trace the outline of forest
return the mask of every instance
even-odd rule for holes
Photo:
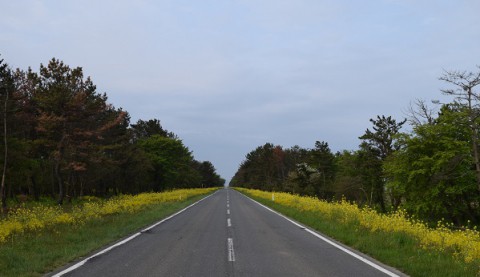
[[[224,186],[225,181],[216,172],[212,162],[195,160],[193,154],[177,135],[164,129],[158,119],[140,120],[132,124],[128,112],[109,103],[106,93],[99,93],[91,78],[85,77],[81,67],[72,68],[54,57],[47,65],[41,64],[38,72],[28,69],[13,69],[0,58],[0,167],[2,174],[0,193],[3,212],[7,209],[7,204],[11,201],[37,200],[43,197],[55,198],[59,205],[76,197],[90,195],[105,197],[120,194],[137,194],[141,192],[156,192],[179,188]]]
[[[371,125],[363,134],[359,134],[359,149],[333,152],[326,141],[316,141],[313,148],[307,149],[297,146],[288,148],[270,143],[258,147],[247,154],[230,183],[233,186],[273,191],[280,191],[315,197],[329,201],[335,201],[343,199],[387,213],[402,209],[412,216],[433,224],[439,221],[447,221],[459,226],[478,226],[480,219],[480,156],[479,152],[480,102],[480,66],[477,72],[455,71],[446,71],[439,79],[450,88],[440,91],[451,100],[448,104],[435,101],[429,106],[425,100],[416,100],[412,102],[404,119],[399,120],[383,115],[370,119]],[[405,128],[408,123],[410,128]]]

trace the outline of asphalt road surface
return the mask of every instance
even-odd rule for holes
[[[386,269],[382,266],[372,265],[362,260],[364,256],[356,257],[321,239],[312,232],[292,223],[232,189],[222,189],[202,201],[149,230],[141,233],[124,243],[102,254],[90,258],[72,268],[62,269],[62,276],[234,276],[393,276],[400,273],[390,268]]]

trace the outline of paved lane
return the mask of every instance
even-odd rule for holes
[[[319,239],[283,218],[267,210],[234,190],[222,189],[203,201],[122,245],[117,247],[106,253],[88,260],[85,264],[62,276],[389,276]]]
[[[232,220],[235,245],[236,261],[234,265],[236,276],[389,276],[321,240],[283,218],[269,211],[237,192],[231,190],[232,206]]]

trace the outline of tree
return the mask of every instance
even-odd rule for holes
[[[442,90],[443,93],[454,97],[455,101],[465,107],[468,120],[468,125],[471,135],[471,147],[474,165],[475,165],[476,176],[476,180],[478,191],[480,191],[480,160],[478,132],[479,128],[480,106],[480,92],[473,91],[480,83],[480,66],[478,66],[479,72],[453,71],[448,71],[439,79],[456,86],[454,89],[446,89]]]
[[[82,195],[87,191],[92,191],[95,187],[95,193],[103,195],[122,193],[129,193],[136,192],[138,187],[134,188],[137,179],[141,178],[141,176],[130,179],[125,178],[125,171],[130,165],[126,164],[130,161],[135,161],[138,159],[129,160],[131,153],[136,146],[131,143],[132,137],[129,127],[130,123],[130,115],[121,109],[115,109],[112,105],[110,108],[97,115],[105,122],[111,122],[112,126],[107,126],[102,132],[101,139],[93,141],[88,150],[89,154],[87,159],[82,159],[89,171],[80,171],[74,172],[76,179],[76,183],[71,184],[73,194],[76,195],[76,189]],[[144,160],[142,165],[145,169],[149,167],[149,163]],[[145,156],[137,152],[138,158],[140,160]],[[87,186],[86,180],[91,180]]]
[[[223,185],[225,181],[218,175],[210,162],[196,162],[189,151],[174,134],[163,129],[158,119],[145,121],[141,120],[131,125],[128,113],[108,103],[106,94],[98,93],[90,77],[84,77],[82,67],[72,68],[57,59],[53,59],[45,66],[40,64],[40,72],[36,73],[29,68],[25,71],[20,69],[12,70],[0,59],[0,150],[0,167],[2,171],[2,180],[0,184],[0,199],[4,208],[7,198],[20,199],[32,197],[36,199],[46,195],[57,198],[60,205],[67,196],[77,197],[89,194],[101,196],[122,193],[137,193],[168,188],[201,186],[206,183],[210,185]],[[156,156],[146,152],[141,142],[150,139],[155,136],[159,136],[169,140],[162,145]],[[172,166],[159,169],[158,157],[164,157],[160,164]],[[166,178],[161,182],[154,182],[154,177]]]
[[[470,151],[470,131],[467,122],[469,118],[465,116],[464,107],[455,104],[443,106],[438,116],[432,124],[426,124],[415,126],[412,135],[403,134],[399,139],[401,148],[386,160],[384,167],[388,180],[387,186],[394,188],[401,195],[404,200],[402,204],[409,212],[429,221],[434,221],[447,218],[458,225],[466,224],[468,219],[478,223],[480,213],[477,210],[480,195],[476,192],[475,173],[471,170],[472,158]]]
[[[166,189],[192,187],[196,187],[201,186],[202,177],[198,171],[194,169],[193,164],[194,160],[192,154],[187,147],[183,145],[182,141],[178,139],[164,137],[159,135],[154,135],[146,139],[139,141],[139,146],[143,149],[153,165],[153,172],[151,173],[153,177],[153,187],[154,191],[161,191]]]
[[[289,172],[288,177],[286,181],[286,188],[293,193],[304,195],[314,196],[318,196],[318,185],[321,175],[318,170],[310,166],[306,163],[301,163],[297,165],[295,170]]]
[[[46,184],[50,174],[48,170],[43,170],[51,166],[47,158],[48,154],[43,140],[39,138],[37,129],[39,120],[38,106],[35,99],[40,83],[40,77],[29,68],[25,71],[18,69],[14,73],[15,89],[12,98],[10,117],[12,119],[10,125],[10,147],[9,152],[12,159],[12,168],[11,175],[12,181],[17,181],[16,192],[19,193],[33,195],[35,201],[39,199],[40,194],[54,194],[53,190],[50,190]]]
[[[381,117],[377,115],[377,119],[370,119],[373,125],[372,130],[366,129],[365,134],[358,138],[364,141],[360,146],[365,155],[374,165],[378,166],[378,163],[369,159],[373,156],[379,160],[380,164],[379,168],[377,168],[372,179],[377,180],[371,184],[375,186],[372,189],[375,203],[380,205],[382,211],[386,212],[386,206],[384,194],[385,190],[385,183],[381,165],[391,154],[398,150],[399,146],[395,144],[395,138],[406,121],[406,119],[398,123],[391,116],[385,117],[383,114]],[[390,199],[392,206],[397,207],[400,203],[400,199],[396,196],[396,192],[390,190]]]
[[[225,180],[220,177],[216,172],[216,170],[212,163],[210,161],[206,161],[200,162],[195,160],[194,163],[194,167],[200,174],[202,178],[202,179],[201,183],[202,187],[216,187],[223,186],[225,182]]]
[[[380,159],[383,160],[392,153],[398,148],[394,143],[395,135],[398,134],[401,128],[406,121],[406,119],[402,121],[397,123],[395,119],[390,116],[386,117],[383,114],[380,118],[378,115],[376,120],[370,119],[373,125],[373,131],[367,128],[364,135],[359,138],[365,142],[370,148],[377,152]]]
[[[335,166],[334,162],[335,158],[334,154],[331,151],[327,142],[323,141],[315,141],[315,148],[309,151],[311,156],[310,160],[310,164],[315,168],[320,176],[318,181],[315,185],[315,194],[320,198],[329,199],[333,197],[333,190],[331,187],[333,184],[335,177]]]
[[[420,99],[416,99],[413,105],[412,103],[411,103],[408,109],[408,119],[409,123],[413,126],[418,126],[424,124],[433,124],[435,119],[434,120],[435,115],[434,115],[436,110],[433,109],[429,107],[428,106],[425,102],[425,101]]]
[[[111,105],[107,104],[107,94],[98,94],[95,86],[89,77],[84,79],[82,68],[78,67],[73,69],[56,59],[52,59],[47,66],[40,65],[40,86],[34,97],[38,107],[38,131],[42,136],[49,150],[49,154],[54,164],[54,174],[58,187],[58,203],[62,204],[66,193],[65,178],[69,179],[73,174],[87,170],[87,161],[94,148],[97,141],[102,140],[102,136],[105,131],[120,123],[126,113],[120,113],[116,119],[105,118],[105,112],[113,108]]]
[[[161,125],[160,120],[156,119],[151,119],[147,121],[141,120],[142,119],[138,120],[136,124],[132,124],[131,127],[133,133],[133,137],[135,141],[153,136],[154,135],[159,135],[164,137],[175,138],[177,138],[175,134],[164,129]]]
[[[365,172],[364,163],[365,161],[360,159],[359,151],[350,151],[344,150],[344,151],[337,153],[335,157],[335,162],[336,170],[334,187],[335,195],[337,199],[345,198],[350,201],[354,201],[360,205],[367,204],[371,206],[372,195],[373,191],[367,192],[369,189],[368,183],[365,182],[366,180],[371,181],[373,180],[363,176]]]
[[[344,197],[348,200],[354,201],[360,205],[366,205],[384,211],[386,210],[384,199],[384,192],[385,180],[382,171],[382,166],[383,162],[378,158],[378,152],[369,147],[365,142],[357,151],[343,151],[336,154],[335,159],[335,165],[336,169],[335,179],[333,187],[336,194],[337,199]]]
[[[246,155],[245,159],[241,164],[237,172],[230,182],[230,186],[241,186],[249,188],[263,189],[266,190],[282,189],[283,183],[287,176],[286,172],[288,172],[286,165],[288,153],[281,148],[283,147],[270,143],[266,143],[263,145],[258,147]]]
[[[301,147],[297,145],[284,150],[285,154],[284,161],[284,170],[287,174],[286,178],[283,179],[282,184],[280,188],[284,191],[300,193],[299,184],[295,182],[299,179],[297,179],[297,171],[298,165],[303,163],[307,164],[311,162],[311,156],[309,150]]]
[[[3,167],[1,183],[0,188],[0,193],[2,210],[5,210],[7,206],[6,199],[6,192],[5,185],[7,165],[8,152],[7,133],[7,116],[9,96],[13,90],[13,79],[11,71],[7,64],[3,62],[3,59],[0,59],[0,93],[3,97],[3,122],[3,140],[4,144],[3,151],[4,149],[3,163]]]

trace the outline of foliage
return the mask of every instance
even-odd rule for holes
[[[447,252],[451,254],[455,259],[459,259],[467,263],[478,263],[480,260],[480,232],[475,228],[471,229],[467,227],[461,229],[453,230],[443,222],[438,222],[437,228],[431,228],[421,221],[411,218],[404,210],[400,210],[387,214],[381,214],[367,207],[359,208],[356,204],[343,200],[339,202],[327,202],[316,198],[276,192],[274,202],[283,206],[289,207],[299,211],[314,212],[326,219],[337,224],[352,224],[356,228],[360,228],[372,233],[380,232],[405,234],[414,239],[417,243],[419,248],[427,249],[432,251]],[[272,199],[272,193],[264,191],[239,188],[238,190],[253,196],[265,199]]]
[[[248,187],[254,187],[265,186],[271,189],[278,188],[285,177],[284,160],[285,156],[282,147],[274,145],[270,143],[267,143],[262,146],[260,146],[246,155],[246,159],[240,166],[239,170],[231,181],[231,184],[237,184]]]
[[[78,67],[73,69],[56,59],[52,59],[47,66],[40,65],[40,75],[35,77],[39,82],[32,100],[36,103],[38,115],[38,124],[36,130],[43,141],[49,157],[54,166],[54,173],[59,189],[59,203],[61,204],[65,195],[64,181],[66,173],[73,175],[86,171],[97,153],[97,141],[101,141],[104,134],[107,130],[119,124],[125,116],[125,112],[117,112],[113,118],[107,115],[114,114],[112,107],[107,104],[106,94],[101,95],[96,92],[96,88],[90,78],[84,78],[82,69]]]
[[[472,159],[475,166],[475,170],[477,189],[480,193],[480,168],[479,135],[480,124],[479,120],[480,116],[480,92],[475,90],[480,84],[480,66],[477,66],[479,70],[478,72],[447,71],[440,79],[456,87],[452,89],[443,89],[442,92],[447,95],[453,96],[455,105],[459,105],[463,110],[465,119],[470,132]]]
[[[211,162],[207,161],[202,162],[196,161],[194,161],[194,167],[197,169],[201,176],[201,181],[202,187],[217,187],[224,186],[225,180],[218,175],[215,168]]]
[[[206,196],[202,194],[183,199],[179,201],[161,202],[153,203],[147,207],[134,213],[118,213],[98,218],[92,218],[81,224],[72,225],[66,224],[59,224],[43,231],[29,232],[15,235],[6,242],[0,244],[0,271],[2,277],[40,276],[51,275],[51,272],[65,265],[88,255],[92,252],[132,234],[164,218]],[[93,201],[103,201],[99,198],[89,196],[72,201],[72,205],[76,205],[88,200]],[[46,198],[41,198],[42,202],[46,201],[55,206],[55,201]],[[62,206],[66,209],[71,204]],[[35,204],[28,201],[27,205]]]
[[[0,122],[4,123],[0,132],[3,142],[0,148],[0,163],[4,176],[0,190],[4,211],[8,212],[6,205],[12,199],[19,203],[32,199],[37,200],[43,196],[56,197],[59,204],[86,195],[109,197],[113,195],[157,191],[177,187],[205,187],[223,185],[224,180],[217,175],[212,164],[208,169],[198,166],[192,155],[182,143],[180,148],[174,145],[181,141],[175,134],[164,129],[158,119],[138,120],[136,124],[130,124],[130,115],[125,111],[110,104],[106,93],[99,93],[91,78],[85,76],[81,67],[73,68],[54,58],[45,65],[41,64],[38,73],[29,68],[25,71],[20,69],[13,70],[1,59],[0,66]],[[147,151],[149,140],[155,141],[159,144],[155,152]],[[157,135],[162,139],[154,139]]]
[[[378,205],[384,213],[386,210],[385,187],[384,174],[381,163],[385,161],[388,157],[398,150],[398,146],[395,142],[396,135],[398,134],[402,126],[407,121],[405,120],[398,122],[390,116],[377,116],[376,120],[370,118],[370,122],[373,124],[372,131],[368,128],[363,135],[358,138],[362,140],[360,147],[369,159],[370,164],[374,164],[375,172],[370,171],[372,180],[371,193],[372,196],[370,200],[374,205]],[[396,193],[394,191],[390,191],[389,199],[392,206],[396,209],[400,204],[401,199],[397,197]],[[377,162],[372,160],[371,158],[379,160]]]
[[[200,186],[202,177],[199,172],[192,167],[194,160],[192,155],[188,148],[184,146],[182,142],[178,139],[169,138],[158,135],[154,135],[139,142],[139,146],[145,151],[154,168],[152,173],[154,182],[153,187],[155,191],[159,191],[170,188],[177,188],[193,186]]]
[[[447,71],[440,79],[454,87],[441,92],[454,98],[452,102],[444,104],[438,109],[429,109],[423,100],[417,100],[417,110],[410,106],[410,122],[413,128],[407,133],[400,132],[407,119],[398,122],[390,116],[380,115],[370,121],[373,126],[367,129],[363,135],[359,136],[360,144],[358,150],[342,150],[333,155],[326,142],[316,141],[314,149],[306,149],[295,146],[288,149],[268,143],[247,154],[245,161],[241,164],[230,185],[234,186],[267,190],[289,192],[312,196],[326,200],[345,198],[356,202],[360,207],[367,206],[383,213],[405,209],[411,214],[419,217],[431,223],[446,219],[458,226],[470,223],[480,225],[480,131],[480,95],[477,89],[480,84],[480,72]]]
[[[305,149],[295,146],[289,149],[283,149],[283,147],[269,143],[259,147],[247,154],[244,162],[240,165],[239,169],[231,181],[229,185],[251,188],[258,188],[274,190],[288,191],[308,195],[314,195],[322,197],[333,197],[332,183],[335,175],[334,156],[326,142],[316,141],[314,149]]]
[[[50,230],[59,225],[81,225],[90,220],[114,214],[125,213],[135,213],[151,205],[168,202],[182,201],[190,197],[211,192],[217,188],[207,188],[199,189],[181,189],[157,193],[143,193],[136,195],[122,195],[105,200],[89,197],[84,197],[81,205],[75,205],[72,209],[68,211],[57,205],[40,205],[29,208],[19,208],[0,220],[0,244],[17,235],[25,233],[35,233],[44,230]]]
[[[470,148],[470,133],[466,123],[463,109],[459,107],[444,106],[434,124],[427,124],[416,126],[412,135],[404,134],[401,138],[402,149],[396,152],[384,165],[389,177],[388,185],[396,191],[404,200],[403,206],[411,213],[432,221],[447,217],[450,221],[461,224],[470,220],[474,222],[480,217],[475,204],[479,202],[479,196],[476,190],[475,174],[471,169],[473,164]]]
[[[163,137],[176,138],[176,135],[171,132],[169,132],[162,127],[159,119],[151,119],[147,121],[141,120],[142,119],[138,120],[136,124],[132,124],[131,126],[134,140],[139,140],[148,138],[154,135],[159,135]]]
[[[378,194],[383,193],[383,189],[377,189],[382,187],[383,182],[381,174],[378,173],[381,172],[382,163],[373,152],[366,149],[360,149],[356,151],[344,151],[340,153],[337,153],[335,161],[337,169],[334,186],[336,199],[340,199],[344,197],[349,200],[354,201],[361,206],[366,205],[377,208],[378,210],[382,210],[378,203],[380,198]]]
[[[359,137],[364,143],[364,148],[368,148],[375,152],[381,160],[384,160],[398,148],[395,144],[395,135],[398,134],[402,126],[406,121],[406,119],[398,123],[390,116],[387,117],[383,116],[377,116],[377,119],[370,119],[370,121],[374,126],[372,127],[373,131],[369,129],[366,130],[364,135]]]

